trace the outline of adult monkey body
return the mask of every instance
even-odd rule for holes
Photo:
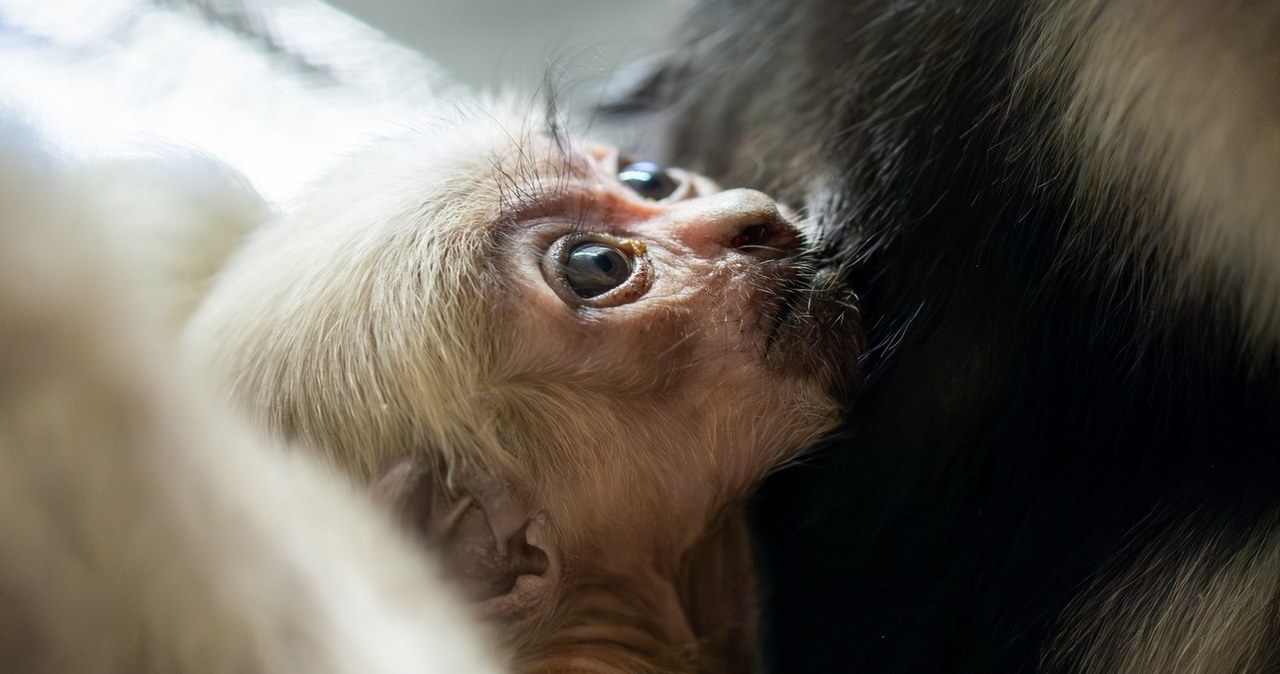
[[[616,103],[673,112],[663,123],[673,160],[732,184],[751,184],[802,202],[836,234],[830,255],[860,294],[868,340],[866,389],[848,424],[852,438],[766,484],[759,523],[772,590],[765,641],[776,671],[936,672],[941,671],[1236,672],[1280,669],[1280,527],[1280,373],[1276,360],[1280,331],[1280,4],[1169,2],[890,2],[708,0],[700,4],[674,52],[636,97]]]

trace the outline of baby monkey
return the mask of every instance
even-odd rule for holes
[[[755,595],[742,502],[759,479],[830,430],[854,382],[860,334],[850,298],[821,284],[802,260],[803,238],[790,214],[762,192],[720,189],[705,177],[629,158],[614,149],[570,140],[553,121],[533,123],[512,104],[498,102],[480,111],[458,108],[362,151],[291,213],[263,225],[236,251],[185,328],[184,348],[239,407],[283,438],[314,449],[385,501],[431,546],[506,641],[519,672],[747,672],[754,668]]]

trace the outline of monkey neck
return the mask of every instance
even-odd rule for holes
[[[757,613],[754,569],[745,515],[737,508],[708,527],[693,542],[676,545],[640,545],[635,542],[577,557],[567,563],[564,594],[556,609],[555,630],[538,659],[539,666],[522,671],[643,672],[754,672]]]
[[[696,672],[697,640],[673,580],[653,569],[613,568],[580,575],[568,581],[570,585],[557,608],[556,630],[537,657],[538,666],[523,671],[573,671],[611,673],[659,671],[677,673]]]

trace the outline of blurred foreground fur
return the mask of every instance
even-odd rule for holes
[[[106,254],[102,227],[112,216],[110,188],[90,190],[49,168],[39,155],[20,146],[23,132],[8,130],[0,163],[0,338],[0,671],[25,673],[110,672],[409,674],[497,673],[480,632],[442,583],[434,578],[434,566],[349,486],[304,455],[283,452],[220,411],[180,369],[171,330],[162,327],[151,298],[122,267],[123,254]],[[195,198],[159,206],[166,218],[210,218],[216,214]],[[251,196],[230,188],[221,195],[244,206],[227,213],[228,221],[258,217],[261,206]]]

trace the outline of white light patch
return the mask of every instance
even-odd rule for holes
[[[139,0],[0,0],[0,105],[46,134],[71,161],[136,156],[176,147],[198,150],[228,163],[246,175],[270,202],[286,202],[364,139],[389,130],[421,108],[445,96],[462,95],[429,60],[394,43],[351,18],[312,0],[257,1],[249,8],[218,2],[239,12],[211,20],[186,4],[162,5]],[[238,20],[269,40],[248,38],[226,26]]]

